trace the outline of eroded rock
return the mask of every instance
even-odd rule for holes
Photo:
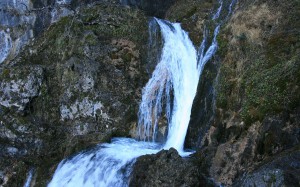
[[[13,110],[16,109],[17,112],[24,112],[25,108],[27,107],[29,102],[35,97],[39,96],[39,92],[43,79],[43,69],[39,67],[26,67],[29,69],[14,69],[16,70],[10,69],[6,69],[2,74],[3,79],[0,84],[0,103],[2,106]],[[21,73],[22,77],[19,76]]]

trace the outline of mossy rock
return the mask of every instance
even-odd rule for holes
[[[262,120],[267,113],[278,112],[285,110],[290,110],[299,105],[300,103],[300,97],[298,93],[300,92],[299,84],[300,80],[300,62],[295,58],[287,62],[283,62],[276,65],[271,68],[263,70],[258,72],[252,71],[250,72],[244,77],[246,86],[245,99],[243,104],[242,117],[248,122],[252,122],[256,120]]]
[[[29,166],[27,165],[22,161],[17,161],[16,163],[12,163],[11,167],[12,171],[11,176],[10,175],[8,182],[3,186],[6,187],[16,187],[23,186],[26,180],[27,174],[27,173],[29,170]]]
[[[234,24],[240,24],[233,21],[239,22],[239,20],[231,19],[228,24],[221,28],[220,34],[218,37],[219,49],[218,54],[222,60],[220,70],[217,99],[217,107],[227,110],[234,111],[248,124],[258,120],[263,120],[266,115],[279,113],[283,111],[289,111],[300,105],[299,90],[299,72],[300,74],[299,64],[300,34],[294,30],[299,28],[299,21],[292,24],[292,22],[299,13],[299,11],[289,10],[293,7],[300,7],[299,1],[291,1],[287,4],[274,4],[273,1],[265,1],[252,4],[245,3],[239,9],[237,15],[247,15],[240,12],[247,12],[253,8],[263,6],[267,7],[272,11],[280,10],[283,15],[278,16],[277,22],[265,24],[265,20],[261,18],[261,25],[257,28],[260,33],[257,40],[251,40],[250,36],[243,33],[239,35],[232,35],[237,31],[231,29],[240,29]],[[247,26],[251,29],[251,25]]]
[[[24,64],[26,63],[48,65],[66,60],[73,56],[76,56],[80,58],[86,57],[85,48],[88,47],[98,46],[102,43],[109,43],[113,39],[119,39],[117,38],[127,39],[136,43],[142,46],[147,42],[147,18],[143,13],[137,9],[134,9],[118,5],[97,4],[91,7],[81,7],[76,15],[64,17],[57,22],[50,26],[50,28],[32,44],[28,48],[21,56],[26,57],[19,60]]]

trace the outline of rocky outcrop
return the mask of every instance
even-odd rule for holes
[[[300,161],[299,163],[300,158],[300,154],[299,150],[297,151],[284,153],[277,156],[272,160],[268,160],[267,163],[261,166],[253,172],[247,174],[242,177],[236,182],[234,186],[299,186],[299,177]]]
[[[299,2],[290,0],[287,4],[277,3],[270,1],[259,2],[245,1],[238,1],[234,14],[223,27],[218,37],[219,49],[215,61],[220,67],[218,71],[206,65],[202,79],[199,86],[205,90],[199,92],[195,99],[186,146],[199,148],[198,157],[202,161],[199,166],[205,170],[212,178],[226,185],[243,186],[279,186],[283,185],[292,186],[297,186],[299,182],[299,169],[296,162],[299,149],[299,93],[299,54],[299,34],[294,30],[299,27],[299,21],[293,20],[300,14],[292,7],[299,7]],[[284,160],[295,164],[295,168],[288,164],[284,166],[278,163]],[[211,110],[214,104],[211,99],[216,96],[215,110]],[[215,89],[215,94],[207,95]],[[211,86],[204,86],[209,82]]]
[[[209,20],[213,10],[218,6],[218,2],[202,0],[138,1],[129,0],[125,2],[102,0],[92,4],[93,0],[83,1],[31,1],[4,1],[0,2],[1,27],[0,36],[0,79],[0,186],[22,186],[29,171],[34,167],[33,183],[37,186],[45,186],[53,173],[57,164],[65,157],[101,142],[107,141],[113,136],[130,136],[130,130],[134,129],[141,89],[155,65],[145,63],[147,56],[153,58],[149,60],[152,64],[159,57],[161,43],[147,44],[148,31],[145,13],[124,4],[142,9],[149,15],[162,17],[182,23],[182,27],[187,30],[195,45],[199,46],[205,26],[209,29],[214,22]],[[299,2],[295,0],[282,2],[269,0],[261,1],[244,0],[238,2],[233,15],[224,21],[218,38],[219,50],[213,61],[207,64],[198,86],[198,92],[195,99],[185,146],[198,151],[190,158],[181,158],[175,150],[162,151],[155,155],[148,155],[138,158],[134,166],[130,181],[131,186],[175,186],[216,185],[211,181],[228,186],[299,186],[299,143],[300,139],[299,82],[299,10]],[[221,11],[221,17],[226,15],[227,10]],[[157,31],[152,37],[161,38]],[[224,1],[224,7],[228,7],[229,1]]]
[[[169,151],[163,150],[158,153],[154,155],[147,155],[139,157],[134,165],[132,174],[131,174],[129,186],[214,186],[214,182],[204,177],[198,167],[194,164],[193,159],[189,159],[180,157],[175,149],[171,148]]]
[[[81,6],[76,14],[64,18],[54,23],[39,37],[25,47],[18,57],[8,63],[1,64],[0,69],[1,82],[0,87],[0,144],[1,150],[0,161],[1,185],[8,186],[24,186],[26,176],[31,167],[35,168],[35,174],[33,178],[36,186],[45,186],[52,175],[56,165],[63,158],[76,152],[104,141],[108,141],[113,136],[128,136],[132,124],[136,122],[136,116],[141,93],[141,89],[145,82],[145,61],[148,34],[147,19],[141,11],[113,3],[100,2],[87,6]]]
[[[79,0],[50,0],[46,1],[26,0],[2,0],[0,3],[0,44],[1,48],[0,57],[0,63],[4,62],[8,62],[13,59],[22,51],[24,47],[41,34],[53,23],[58,21],[63,17],[67,16],[74,15],[78,7],[94,2],[104,3],[111,4],[119,4],[119,1],[93,0],[77,1]]]
[[[41,86],[43,79],[43,69],[39,67],[26,67],[26,69],[5,69],[2,75],[2,81],[0,84],[0,95],[1,93],[0,101],[0,105],[1,105],[7,108],[11,108],[13,111],[23,113],[30,102],[35,97],[39,96],[39,90]],[[22,74],[22,77],[18,76]]]

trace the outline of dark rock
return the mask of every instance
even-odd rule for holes
[[[88,148],[101,142],[109,141],[112,136],[128,136],[132,123],[135,123],[141,89],[145,82],[145,62],[142,56],[146,54],[147,42],[147,20],[144,14],[137,9],[133,9],[116,4],[104,3],[95,4],[91,7],[80,6],[75,17],[66,17],[56,22],[43,34],[33,42],[15,59],[9,63],[3,63],[0,67],[1,86],[0,95],[0,109],[1,113],[0,120],[0,146],[1,150],[0,157],[6,158],[0,161],[0,165],[6,160],[11,161],[16,158],[26,163],[25,174],[31,166],[36,168],[36,178],[35,185],[40,186],[45,186],[52,175],[56,166],[63,158],[81,150]],[[2,167],[7,181],[10,186],[23,186],[18,183],[24,178],[15,180],[12,173],[19,172],[8,165]]]
[[[270,117],[263,120],[262,124],[262,128],[260,132],[262,134],[262,138],[259,141],[258,148],[258,153],[264,155],[262,154],[274,155],[284,150],[289,149],[297,145],[299,145],[300,141],[300,134],[299,136],[300,128],[300,115],[299,117],[300,107],[286,116],[285,114],[274,116],[276,117]]]
[[[300,150],[295,151],[290,151],[287,153],[281,154],[277,156],[272,160],[259,166],[256,170],[249,173],[239,178],[233,186],[245,186],[243,187],[258,186],[264,187],[271,186],[300,186]]]
[[[161,35],[160,28],[158,24],[155,19],[151,19],[149,23],[149,39],[148,44],[147,59],[147,63],[146,68],[147,66],[147,72],[150,78],[156,66],[160,59],[163,45],[163,40]]]
[[[257,180],[256,186],[265,185],[259,175],[266,175],[265,180],[272,183],[273,179],[278,177],[276,185],[287,184],[284,177],[288,176],[296,182],[290,184],[298,187],[297,168],[293,170],[291,175],[287,174],[290,169],[280,166],[281,170],[277,176],[276,167],[260,168],[265,164],[269,163],[273,159],[281,158],[280,154],[295,149],[299,146],[299,100],[299,57],[299,41],[294,29],[299,27],[299,21],[291,21],[300,13],[292,10],[300,5],[297,1],[291,1],[287,4],[268,0],[259,2],[247,1],[238,1],[233,15],[221,30],[218,37],[219,49],[216,59],[220,59],[220,68],[214,69],[208,69],[207,75],[204,74],[204,80],[208,82],[212,80],[208,75],[216,76],[217,71],[217,84],[213,85],[216,95],[216,103],[215,114],[212,120],[208,120],[213,112],[201,107],[195,103],[204,103],[205,99],[211,103],[207,95],[211,89],[203,83],[198,84],[205,89],[206,95],[198,91],[192,110],[191,123],[187,138],[186,146],[202,148],[198,151],[203,155],[198,157],[204,168],[208,168],[208,175],[217,181],[229,186],[233,185],[236,179],[251,173],[252,179],[246,177],[248,182],[243,185],[250,185]],[[197,18],[194,13],[190,16],[182,10],[182,22],[194,19],[190,24],[197,23]],[[175,6],[174,10],[170,9],[168,16],[176,18]],[[275,13],[280,11],[280,15]],[[193,10],[189,8],[185,10]],[[206,111],[208,115],[204,115]]]
[[[165,18],[164,17],[169,7],[177,1],[177,0],[138,0],[121,0],[121,3],[124,5],[135,6],[145,11],[149,16],[153,16],[161,18]]]
[[[203,139],[209,128],[213,125],[215,118],[215,99],[216,95],[215,86],[218,68],[218,65],[212,62],[206,63],[206,65],[200,78],[199,85],[198,83],[197,93],[195,98],[193,104],[190,120],[186,138],[185,141],[185,147],[194,149],[199,148],[204,144]]]
[[[175,149],[171,148],[169,151],[163,150],[158,153],[154,155],[147,155],[139,157],[134,165],[130,178],[129,186],[214,186],[213,182],[212,182],[202,175],[198,168],[193,163],[191,159],[187,158],[181,158],[178,153]]]

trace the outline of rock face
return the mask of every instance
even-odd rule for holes
[[[158,16],[182,23],[182,27],[189,32],[190,37],[196,46],[200,45],[204,28],[214,24],[210,20],[212,13],[219,6],[218,1],[202,0],[170,0],[166,1],[144,0],[111,1],[107,0],[85,0],[11,1],[5,0],[0,2],[0,147],[0,186],[23,186],[28,172],[35,167],[32,185],[45,186],[50,179],[57,165],[63,158],[101,142],[107,141],[114,136],[129,136],[137,121],[136,116],[141,95],[141,90],[155,66],[154,64],[160,53],[161,43],[148,43],[148,16]],[[191,119],[185,146],[197,150],[189,159],[181,158],[175,150],[162,151],[155,155],[148,155],[138,158],[134,166],[129,186],[207,186],[221,184],[228,186],[299,186],[300,167],[299,160],[300,123],[299,88],[300,77],[299,48],[299,1],[291,0],[282,2],[269,0],[260,1],[242,0],[237,2],[232,16],[225,19],[218,36],[219,50],[213,61],[207,63],[198,86],[198,92],[193,105]],[[159,31],[150,36],[159,39]],[[231,1],[224,1],[224,7],[228,7]],[[226,15],[228,10],[221,11],[221,17]],[[149,56],[150,64],[145,64]]]
[[[271,186],[269,185],[276,186],[299,186],[299,177],[300,161],[299,163],[300,158],[300,154],[299,150],[292,153],[288,152],[281,155],[265,164],[254,171],[240,178],[235,184],[235,186]]]
[[[11,60],[17,56],[27,44],[42,33],[53,23],[59,20],[60,18],[71,15],[74,15],[76,9],[80,6],[85,5],[89,3],[96,2],[102,3],[108,1],[104,0],[87,0],[83,1],[73,0],[49,0],[45,1],[29,0],[2,0],[0,3],[0,44],[1,48],[0,57],[0,63]],[[114,4],[119,4],[119,1],[109,1],[109,3]]]
[[[239,1],[231,18],[224,24],[218,37],[219,50],[215,60],[217,70],[209,65],[206,66],[198,88],[199,92],[195,100],[186,142],[186,146],[199,149],[198,156],[201,161],[200,167],[206,170],[207,174],[217,181],[229,186],[283,186],[299,186],[299,174],[298,163],[299,141],[300,137],[299,130],[299,74],[299,34],[294,30],[299,27],[299,21],[293,20],[300,15],[294,8],[300,6],[299,2],[290,0],[287,4],[277,3],[270,1],[257,2],[249,1]],[[280,164],[284,159],[285,166]],[[293,167],[287,163],[292,163]]]
[[[45,186],[53,173],[56,165],[64,157],[104,141],[108,141],[113,136],[128,136],[132,124],[136,122],[137,109],[142,87],[145,83],[146,74],[145,61],[148,31],[147,20],[143,12],[110,2],[100,2],[87,6],[81,6],[74,15],[62,18],[53,24],[41,35],[32,42],[13,60],[8,63],[2,63],[0,67],[0,145],[1,149],[0,158],[1,185],[8,186],[24,186],[26,174],[32,167],[36,168],[34,177],[36,186]]]
[[[165,17],[165,15],[166,11],[170,8],[172,4],[173,4],[178,0],[163,0],[165,1],[157,0],[121,0],[121,3],[124,5],[134,6],[139,8],[140,9],[145,11],[149,16],[153,16],[161,18]]]
[[[43,69],[39,67],[28,67],[25,69],[5,69],[2,75],[2,81],[0,84],[0,93],[1,95],[0,100],[0,104],[6,108],[10,108],[16,112],[20,112],[21,113],[25,111],[25,109],[33,98],[38,96],[40,88],[42,83],[43,77]],[[22,74],[22,78],[18,75]]]

